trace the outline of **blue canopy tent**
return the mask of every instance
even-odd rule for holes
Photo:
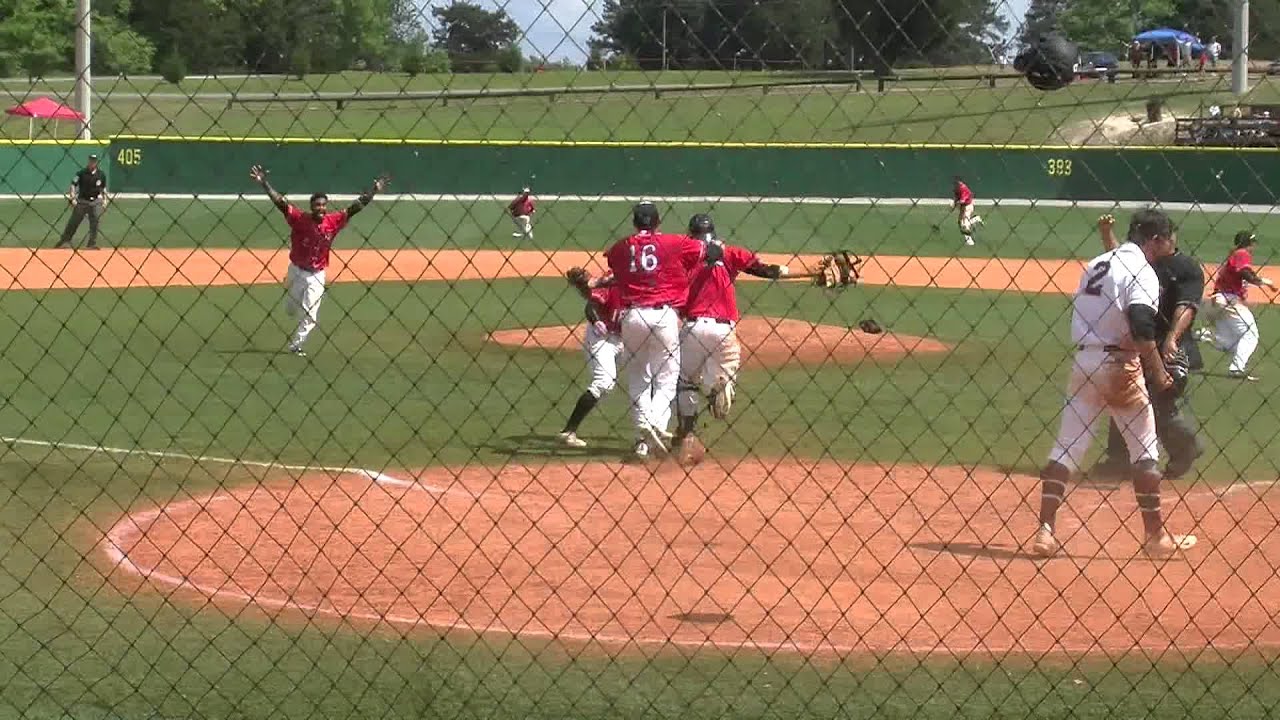
[[[1194,54],[1203,51],[1204,46],[1197,37],[1184,31],[1165,28],[1160,28],[1146,31],[1135,36],[1134,40],[1146,44],[1165,45],[1175,43],[1185,45],[1189,44]]]

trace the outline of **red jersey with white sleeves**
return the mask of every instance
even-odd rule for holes
[[[972,204],[974,198],[973,194],[966,184],[962,182],[958,182],[955,186],[954,191],[954,198],[955,202],[962,206]]]
[[[331,247],[336,236],[347,224],[349,217],[347,211],[326,212],[318,222],[309,214],[290,204],[285,211],[285,216],[291,230],[290,241],[290,262],[304,270],[312,271],[326,269],[329,263]]]
[[[509,206],[512,215],[516,217],[533,215],[535,208],[534,201],[530,195],[522,195],[515,198]]]
[[[694,270],[690,283],[689,297],[682,314],[686,319],[702,317],[738,323],[740,318],[734,282],[741,272],[759,262],[757,254],[743,248],[724,245],[722,259],[713,265],[702,263]]]
[[[590,293],[588,301],[605,325],[609,334],[621,334],[621,314],[622,310],[620,290],[615,284],[607,287],[594,289]]]
[[[1252,261],[1252,255],[1249,248],[1238,248],[1231,253],[1226,262],[1217,271],[1214,284],[1214,293],[1233,294],[1244,300],[1247,292],[1247,285],[1245,281],[1243,271],[1251,267]]]
[[[700,241],[689,236],[642,231],[616,242],[606,253],[606,260],[621,294],[620,302],[623,309],[631,307],[655,307],[665,305],[679,309],[687,299],[690,275],[703,256],[703,247]]]

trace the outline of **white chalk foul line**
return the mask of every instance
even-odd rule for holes
[[[60,441],[51,441],[14,437],[0,437],[0,442],[11,445],[38,447],[122,456],[133,456],[187,461],[198,464],[202,463],[299,472],[314,472],[361,475],[377,483],[406,487],[420,488],[429,492],[441,492],[441,489],[393,477],[381,472],[359,468],[316,465],[304,465],[190,454],[174,451],[164,451],[94,445]]]

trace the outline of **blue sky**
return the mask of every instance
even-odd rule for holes
[[[591,26],[599,16],[602,0],[478,0],[479,4],[490,7],[503,7],[526,33],[523,44],[526,53],[544,55],[554,59],[565,58],[577,61],[585,59],[588,39],[591,35]],[[1001,9],[1011,21],[1011,30],[1016,31],[1026,11],[1029,0],[1000,0]],[[443,4],[444,0],[427,0],[427,4]]]

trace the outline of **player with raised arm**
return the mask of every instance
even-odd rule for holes
[[[632,417],[636,429],[635,458],[644,460],[651,451],[666,452],[669,435],[666,430],[676,398],[680,365],[679,346],[679,313],[688,295],[690,273],[704,257],[703,243],[686,235],[659,233],[660,217],[657,207],[651,202],[640,202],[632,210],[634,233],[618,241],[606,251],[606,261],[620,293],[621,331]]]
[[[574,267],[566,273],[567,280],[586,300],[585,315],[587,321],[583,348],[587,358],[590,383],[578,400],[558,438],[568,447],[585,448],[588,444],[577,435],[580,424],[602,399],[615,388],[618,374],[618,363],[623,351],[620,320],[620,292],[616,285],[599,286],[593,289],[590,274],[582,267]]]
[[[1043,471],[1039,523],[1031,549],[1038,555],[1049,558],[1061,547],[1055,535],[1056,514],[1065,497],[1067,485],[1091,444],[1093,428],[1104,413],[1115,419],[1128,447],[1135,495],[1145,529],[1144,553],[1161,557],[1194,547],[1197,539],[1191,535],[1174,535],[1165,531],[1161,509],[1161,474],[1158,468],[1158,443],[1150,393],[1175,393],[1177,387],[1155,341],[1160,287],[1152,262],[1173,252],[1177,231],[1168,216],[1158,210],[1144,210],[1134,215],[1126,243],[1089,261],[1073,299],[1072,342],[1077,346],[1058,438]],[[1177,369],[1178,380],[1185,381],[1185,366]]]
[[[303,345],[317,323],[318,311],[325,288],[326,272],[334,239],[352,217],[368,205],[388,184],[389,178],[384,175],[375,179],[371,188],[362,193],[347,209],[328,212],[328,196],[319,191],[310,196],[309,212],[304,212],[292,204],[269,183],[266,170],[259,164],[250,168],[250,177],[262,187],[276,207],[283,213],[290,228],[290,261],[286,281],[288,289],[286,311],[289,316],[298,318],[298,324],[288,344],[288,351],[298,356],[305,356]]]
[[[734,283],[740,273],[775,280],[789,276],[788,267],[763,263],[754,252],[724,243],[717,235],[712,217],[697,213],[689,221],[688,233],[707,247],[718,246],[718,259],[697,265],[690,280],[688,297],[681,315],[683,322],[680,338],[680,378],[677,405],[678,424],[674,439],[677,448],[696,438],[695,432],[699,410],[699,393],[708,394],[713,416],[724,419],[731,408],[740,364],[741,350],[736,334],[736,326],[740,318]]]
[[[1240,231],[1235,237],[1233,250],[1217,272],[1211,297],[1211,315],[1216,319],[1214,330],[1202,329],[1197,333],[1198,339],[1211,343],[1217,350],[1233,354],[1228,375],[1235,379],[1253,381],[1257,379],[1248,372],[1247,366],[1260,341],[1257,323],[1246,304],[1249,284],[1275,291],[1275,286],[1272,281],[1259,275],[1252,265],[1252,247],[1256,242],[1256,235],[1249,231]]]

